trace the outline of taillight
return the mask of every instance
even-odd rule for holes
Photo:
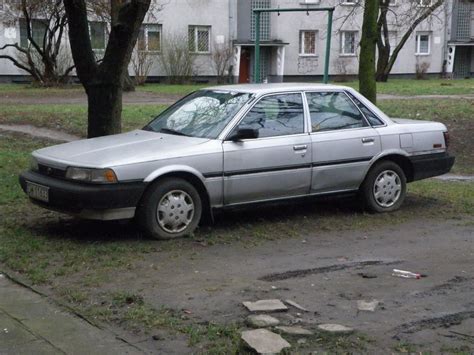
[[[449,132],[445,131],[444,133],[443,131],[445,143],[446,149],[449,147],[450,141],[450,136]]]

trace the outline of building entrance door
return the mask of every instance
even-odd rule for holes
[[[239,76],[239,83],[249,83],[250,81],[250,50],[246,48],[242,48],[241,53],[240,61]]]

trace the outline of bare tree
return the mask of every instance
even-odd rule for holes
[[[156,59],[156,54],[145,49],[141,49],[141,45],[137,45],[137,46],[134,50],[132,57],[131,62],[135,77],[135,81],[136,85],[144,85],[147,79],[151,69]]]
[[[111,27],[109,38],[103,58],[100,63],[96,62],[89,35],[87,6],[85,0],[63,0],[68,20],[70,45],[78,76],[86,91],[88,98],[88,137],[93,137],[118,133],[121,131],[122,93],[122,78],[127,69],[134,48],[138,37],[139,31],[150,5],[150,0],[129,0],[122,3],[120,0],[110,0],[119,2],[117,15],[117,19]]]
[[[445,0],[437,0],[429,6],[419,6],[419,1],[415,1],[409,2],[409,6],[405,6],[402,12],[396,13],[389,8],[390,0],[380,0],[380,8],[377,26],[378,37],[377,41],[378,55],[376,77],[377,81],[386,82],[400,52],[416,28],[420,24],[431,16],[435,16],[435,11],[441,7],[445,2]],[[399,29],[403,31],[400,41],[395,46],[392,52],[392,45],[390,42],[390,31],[394,28]]]
[[[174,35],[168,34],[162,44],[161,54],[159,56],[159,62],[162,69],[166,75],[169,82],[173,84],[181,84],[186,82],[192,76],[195,62],[195,55],[192,54],[189,49],[187,36],[176,34]]]
[[[229,43],[224,44],[218,44],[214,45],[214,47],[212,51],[211,58],[214,68],[216,72],[217,78],[218,83],[222,84],[226,82],[230,68],[230,66],[233,56],[233,50]]]
[[[67,21],[63,5],[61,0],[6,0],[4,17],[7,23],[14,24],[20,20],[20,31],[25,31],[25,42],[4,44],[0,49],[0,59],[6,59],[12,62],[16,67],[29,73],[35,83],[46,86],[57,85],[66,81],[74,67],[69,59],[68,50],[63,40]],[[6,51],[9,47],[15,50],[14,54],[7,54]]]

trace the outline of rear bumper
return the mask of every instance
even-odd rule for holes
[[[49,202],[32,199],[30,200],[40,206],[49,209],[90,219],[99,219],[104,220],[130,218],[134,216],[135,209],[139,202],[145,188],[146,184],[142,182],[132,182],[112,184],[89,184],[70,181],[60,179],[43,175],[33,171],[27,171],[19,175],[20,184],[25,194],[27,182],[31,182],[40,185],[45,186],[49,188]]]
[[[413,181],[419,180],[440,175],[447,173],[450,171],[455,161],[455,157],[450,155],[446,152],[444,153],[429,154],[423,155],[410,157],[411,162],[413,167]]]

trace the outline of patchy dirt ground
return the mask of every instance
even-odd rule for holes
[[[316,229],[303,238],[296,237],[253,244],[243,243],[209,245],[203,240],[184,240],[179,249],[171,242],[158,242],[156,252],[147,254],[127,271],[116,273],[96,290],[96,299],[100,301],[103,291],[126,290],[129,294],[140,295],[145,303],[156,309],[173,308],[185,319],[195,324],[214,322],[220,324],[243,324],[248,313],[241,302],[277,298],[282,300],[291,299],[309,310],[305,313],[292,307],[287,312],[273,314],[285,324],[297,324],[308,329],[315,329],[319,323],[338,323],[353,327],[365,339],[358,349],[349,344],[337,350],[383,352],[429,351],[445,353],[474,350],[474,218],[469,216],[448,220],[425,219],[366,231],[359,228],[352,231],[325,231]],[[115,330],[132,343],[147,352],[181,353],[200,351],[189,347],[188,339],[182,335],[164,332],[153,340],[150,334],[122,331],[116,322]],[[419,280],[398,278],[391,275],[393,268],[415,271],[428,276]],[[381,301],[375,312],[357,311],[357,300],[374,300]],[[314,338],[296,350],[303,352],[326,349],[319,338]],[[61,234],[61,229],[74,227],[77,221],[72,221],[66,226],[49,225],[50,232]],[[220,223],[229,224],[237,210],[220,216]],[[111,225],[123,232],[133,226]],[[74,284],[75,279],[67,279],[64,283]]]
[[[216,321],[225,323],[231,320],[243,320],[247,314],[240,302],[269,298],[292,299],[311,311],[307,313],[294,309],[279,317],[290,323],[298,322],[311,329],[319,323],[340,323],[351,326],[376,341],[369,346],[379,350],[390,350],[400,341],[421,346],[421,350],[439,351],[447,347],[455,348],[472,343],[474,334],[474,235],[472,221],[428,221],[416,222],[392,228],[390,226],[368,233],[359,232],[323,233],[316,231],[305,238],[271,242],[256,247],[244,246],[218,246],[201,249],[197,247],[147,258],[142,261],[140,278],[134,273],[117,275],[113,285],[121,284],[131,290],[140,290],[146,301],[158,308],[162,306],[190,310],[197,321]],[[428,274],[419,280],[397,278],[390,275],[393,267]],[[356,304],[358,300],[381,300],[375,312],[358,312]],[[370,274],[374,278],[363,278],[361,274]]]

